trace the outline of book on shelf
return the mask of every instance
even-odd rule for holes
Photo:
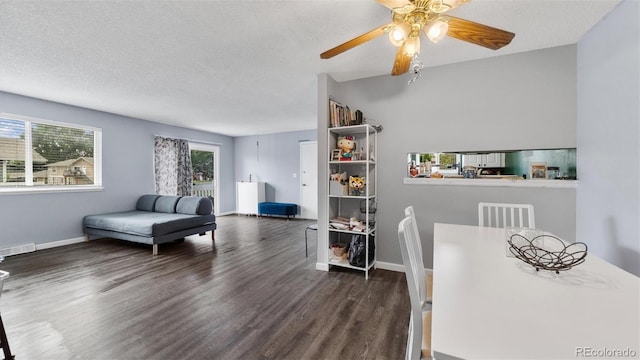
[[[341,104],[333,100],[329,100],[329,107],[330,127],[337,127],[361,124],[363,119],[362,112],[358,110],[354,112],[347,106]]]

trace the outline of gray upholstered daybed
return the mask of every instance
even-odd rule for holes
[[[174,241],[195,234],[203,235],[207,231],[211,231],[211,237],[213,241],[216,227],[215,216],[212,212],[212,204],[210,198],[204,197],[153,195],[143,195],[138,199],[135,210],[93,215],[88,215],[83,218],[83,231],[89,241],[91,234],[100,237],[106,237],[153,245],[153,256],[158,254],[158,244]]]

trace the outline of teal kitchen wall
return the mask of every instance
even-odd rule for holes
[[[526,175],[526,179],[530,177],[530,165],[533,163],[544,163],[548,167],[559,167],[559,176],[576,178],[576,149],[552,149],[550,150],[526,150],[514,152],[507,152],[505,155],[505,165],[504,174]]]

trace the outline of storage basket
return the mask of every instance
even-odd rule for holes
[[[348,195],[348,186],[349,185],[345,184],[344,185],[339,182],[335,181],[330,181],[329,192],[330,195],[337,196],[343,196]]]

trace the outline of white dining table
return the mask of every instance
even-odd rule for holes
[[[434,229],[432,348],[435,359],[525,359],[640,358],[640,278],[621,269],[589,253],[584,263],[558,274],[543,270],[539,271],[517,258],[506,256],[506,237],[504,229],[436,223]]]

